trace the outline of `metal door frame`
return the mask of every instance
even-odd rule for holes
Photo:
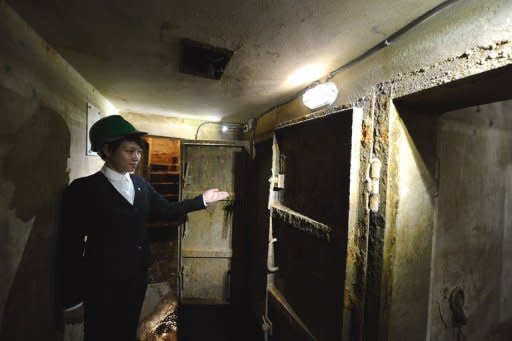
[[[349,191],[348,223],[347,255],[352,249],[356,248],[354,236],[357,232],[357,224],[359,212],[360,181],[361,167],[366,166],[361,164],[361,139],[363,127],[363,108],[352,107],[348,109],[339,110],[334,112],[319,114],[313,114],[308,117],[282,123],[274,130],[272,152],[272,173],[269,179],[269,189],[268,208],[270,216],[268,234],[267,277],[267,286],[265,302],[265,314],[262,318],[262,326],[265,340],[269,340],[272,335],[272,322],[269,317],[269,299],[276,301],[302,331],[304,336],[312,340],[316,339],[307,326],[279,292],[274,285],[274,274],[279,271],[279,267],[275,262],[274,253],[274,244],[278,241],[273,235],[273,225],[272,221],[273,211],[282,209],[276,189],[280,187],[282,180],[279,173],[279,147],[276,136],[275,131],[299,124],[303,124],[316,119],[336,114],[350,113],[353,117],[352,122],[352,128],[350,160],[351,161]],[[354,291],[354,285],[358,273],[364,268],[366,264],[356,264],[354,260],[347,256],[345,286],[339,290],[343,290],[348,296],[357,297],[359,293]],[[342,325],[343,329],[343,339],[348,340],[352,318],[350,311],[345,303]],[[320,234],[328,237],[328,227],[311,219],[310,222]],[[299,212],[291,212],[290,216],[296,215],[304,217]],[[345,297],[345,301],[350,298]]]

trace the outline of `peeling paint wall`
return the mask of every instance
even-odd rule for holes
[[[463,109],[441,115],[438,145],[439,155],[439,189],[435,235],[431,296],[430,329],[430,338],[434,340],[456,340],[457,328],[449,302],[450,293],[457,286],[465,292],[465,303],[463,309],[467,318],[467,325],[460,328],[467,340],[508,340],[512,334],[512,297],[510,292],[512,261],[512,180],[512,100],[482,106]]]
[[[109,103],[2,1],[0,7],[0,226],[0,340],[62,340],[62,333],[55,330],[54,307],[55,243],[59,202],[61,192],[70,180],[97,171],[102,163],[97,156],[86,157],[86,104],[91,103],[108,114],[113,108]]]

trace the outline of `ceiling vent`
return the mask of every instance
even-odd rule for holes
[[[227,64],[231,58],[233,51],[222,48],[215,47],[187,39],[182,39],[182,57],[180,67],[180,72],[210,79],[219,80],[223,74]]]

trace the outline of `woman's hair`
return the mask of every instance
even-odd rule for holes
[[[107,146],[114,154],[117,149],[118,149],[122,141],[127,141],[134,142],[142,148],[144,148],[144,144],[142,139],[140,135],[130,135],[122,138],[118,140],[108,143],[107,143],[103,146]],[[106,159],[106,155],[105,155],[102,147],[98,152],[99,156],[104,160]]]

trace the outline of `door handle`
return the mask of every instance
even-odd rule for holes
[[[191,185],[190,178],[190,162],[185,162],[184,164],[183,181],[183,187],[187,187],[187,186]]]

